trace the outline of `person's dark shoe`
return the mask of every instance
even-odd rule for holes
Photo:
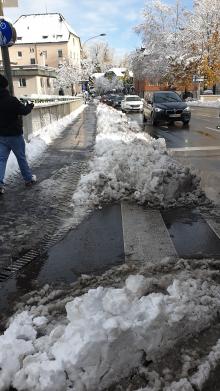
[[[3,195],[5,192],[5,186],[4,185],[0,185],[0,195]]]
[[[36,175],[32,175],[32,177],[31,181],[27,182],[25,182],[25,184],[28,188],[29,187],[33,185],[37,182],[37,178]]]

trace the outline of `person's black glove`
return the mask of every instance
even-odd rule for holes
[[[32,103],[28,103],[28,105],[32,110],[34,106],[34,103],[30,102]]]

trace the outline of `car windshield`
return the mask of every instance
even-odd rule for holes
[[[138,97],[134,97],[136,96],[132,97],[128,97],[127,96],[126,101],[138,101],[142,100]]]
[[[154,95],[154,102],[157,103],[174,102],[182,102],[181,98],[176,94],[174,93],[159,93]]]
[[[114,99],[118,101],[124,100],[123,99],[123,97],[121,96],[116,96]]]

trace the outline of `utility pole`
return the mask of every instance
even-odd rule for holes
[[[9,90],[11,95],[14,95],[14,90],[12,76],[10,60],[9,54],[9,50],[7,46],[1,46],[2,59],[3,63],[4,74],[8,81],[9,85]],[[2,0],[0,0],[0,16],[4,16]]]

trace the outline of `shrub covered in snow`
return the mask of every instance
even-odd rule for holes
[[[128,200],[151,206],[156,206],[160,207],[179,204],[183,205],[198,201],[198,199],[201,195],[201,191],[199,185],[199,179],[186,167],[184,167],[168,156],[164,138],[156,140],[147,134],[141,131],[139,127],[127,119],[126,115],[106,106],[99,104],[97,111],[97,133],[94,158],[90,164],[90,172],[81,178],[78,190],[74,195],[74,200],[75,204],[93,206],[98,204],[121,200]]]

